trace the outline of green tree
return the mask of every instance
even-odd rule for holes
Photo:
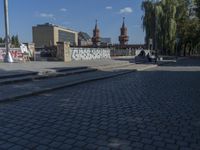
[[[20,45],[18,37],[18,35],[14,36],[12,36],[11,39],[11,45],[14,47],[19,47]]]
[[[156,42],[157,43],[157,47],[163,51],[160,52],[166,53],[164,54],[169,53],[169,54],[174,53],[175,48],[176,32],[176,16],[177,0],[162,0],[162,1],[158,3],[154,3],[154,1],[152,0],[147,0],[142,3],[142,10],[144,11],[143,22],[143,26],[145,30],[146,34],[146,41],[148,45],[148,39],[153,37],[154,41],[154,46]],[[155,33],[157,38],[155,40]]]
[[[179,54],[188,55],[194,54],[200,47],[200,19],[194,18],[189,17],[189,6],[192,4],[190,0],[162,0],[158,3],[155,4],[153,0],[147,0],[142,3],[142,9],[144,12],[143,21],[143,25],[146,35],[146,43],[148,44],[148,38],[154,38],[154,42],[156,42],[157,46],[161,53],[166,54],[176,54],[176,48]],[[196,10],[198,18],[200,16],[200,0],[196,0],[197,9]],[[157,36],[156,41],[155,40],[155,31]],[[155,27],[156,24],[156,29]]]
[[[11,46],[14,47],[15,47],[15,40],[13,35],[11,38]]]
[[[182,47],[181,47],[183,51],[184,56],[193,54],[195,49],[196,49],[199,43],[199,32],[200,34],[199,30],[200,26],[198,20],[194,19],[190,20],[187,20],[184,24],[184,26],[182,32]]]
[[[160,43],[159,48],[163,50],[164,54],[174,54],[175,50],[176,32],[176,25],[177,27],[176,20],[176,15],[177,1],[175,0],[162,0],[157,7],[156,10],[158,18],[158,25],[157,23],[158,29],[158,37],[157,42]]]
[[[197,9],[196,10],[197,15],[200,20],[200,0],[196,0]]]
[[[187,34],[185,33],[189,30],[188,29],[189,13],[188,12],[189,0],[178,0],[177,11],[176,15],[177,29],[177,34],[176,32],[177,37],[179,40],[177,47],[178,54],[181,55],[181,53],[184,53],[185,56],[186,53],[185,49],[186,45],[185,46],[186,41],[188,41],[186,37]]]
[[[155,11],[154,6],[152,2],[153,1],[148,0],[150,1],[144,1],[142,4],[142,9],[144,12],[144,16],[142,17],[143,21],[143,28],[146,34],[145,39],[146,44],[149,45],[149,39],[153,39],[154,41],[153,43],[155,43],[154,36],[155,26]]]
[[[176,19],[177,23],[177,35],[180,40],[178,48],[179,55],[180,54],[182,53],[184,56],[194,54],[198,47],[200,39],[199,37],[200,33],[200,24],[197,18],[190,19],[188,11],[188,7],[191,3],[191,1],[187,0],[185,0],[185,1],[179,0],[179,5],[177,8],[177,15]]]
[[[14,38],[15,42],[15,47],[19,47],[20,45],[19,39],[17,34]]]
[[[0,43],[3,43],[3,38],[0,37]]]

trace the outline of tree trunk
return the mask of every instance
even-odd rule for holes
[[[182,46],[182,42],[181,41],[178,45],[177,50],[177,55],[180,56],[181,56],[182,48],[181,50]]]
[[[162,44],[163,54],[166,55],[166,51],[165,42],[165,33],[163,36],[163,40]]]
[[[186,54],[186,49],[187,43],[185,43],[184,46],[184,54],[183,54],[185,58]]]

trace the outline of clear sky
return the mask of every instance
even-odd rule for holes
[[[120,28],[122,24],[122,18],[126,16],[126,24],[130,38],[129,44],[137,44],[144,43],[144,34],[142,26],[142,22],[141,18],[143,13],[141,10],[141,6],[142,0],[8,0],[9,4],[10,34],[18,34],[21,42],[32,42],[32,26],[48,22],[63,26],[77,31],[81,31],[86,32],[91,36],[95,24],[95,20],[97,19],[100,30],[101,37],[111,37],[113,43],[118,43],[118,37],[120,33]],[[4,23],[3,4],[3,0],[0,0],[0,36],[3,37],[4,35]]]

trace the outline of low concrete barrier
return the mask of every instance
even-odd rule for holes
[[[98,48],[70,48],[71,50],[71,57],[72,61],[82,60],[86,60],[101,59],[110,59],[110,49]]]
[[[116,56],[135,56],[135,51],[137,50],[133,49],[112,49],[110,53],[111,57]]]
[[[56,56],[59,60],[67,62],[71,61],[86,60],[103,59],[110,59],[110,49],[106,48],[88,48],[72,47],[68,46],[71,44],[68,42],[57,42],[57,56]]]

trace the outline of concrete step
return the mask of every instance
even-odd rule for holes
[[[78,74],[90,72],[96,71],[97,69],[100,70],[113,68],[118,67],[125,67],[131,64],[127,62],[122,62],[124,63],[109,64],[97,66],[93,67],[94,68],[83,67],[61,68],[57,68],[43,69],[38,72],[30,73],[18,74],[14,74],[11,76],[6,77],[6,75],[4,78],[0,78],[0,86],[2,86],[8,84],[12,84],[21,82],[25,82],[37,80],[41,80],[46,79],[59,77],[66,76],[73,74]]]
[[[0,80],[0,86],[2,86],[8,84],[13,84],[22,82],[26,82],[38,80],[41,80],[53,78],[66,76],[76,74],[86,73],[95,71],[98,69],[87,68],[83,69],[76,69],[72,70],[74,69],[65,70],[65,73],[63,69],[61,72],[48,72],[50,71],[46,72],[47,71],[39,73],[36,75],[30,75],[17,77],[10,79],[6,79]]]
[[[73,86],[78,85],[84,83],[110,78],[111,78],[140,70],[148,69],[154,67],[156,67],[156,65],[128,65],[130,66],[122,67],[124,66],[103,70],[89,71],[90,69],[86,72],[80,74],[80,73],[73,73],[67,76],[62,76],[54,78],[48,78],[44,80],[38,80],[36,79],[31,82],[21,82],[13,84],[9,84],[2,86],[0,86],[0,103],[6,103],[11,101],[15,101],[21,98],[39,94],[56,90]],[[75,70],[78,71],[80,70]]]
[[[25,72],[27,71],[19,72],[15,71],[15,72],[8,73],[1,75],[0,76],[0,80],[3,79],[7,79],[20,77],[29,76],[36,75],[39,73],[37,72]]]
[[[61,67],[63,68],[51,68],[51,69],[56,71],[57,72],[63,72],[72,71],[84,69],[88,69],[88,67],[73,67],[71,68],[67,67],[69,68],[65,67]]]
[[[81,74],[70,75],[66,78],[67,77],[62,77],[54,78],[52,81],[51,79],[45,80],[36,80],[32,82],[27,82],[22,84],[20,83],[14,85],[8,84],[10,85],[0,86],[0,103],[4,103],[17,100],[20,98],[26,97],[39,94],[56,90],[68,87],[74,86],[80,84],[89,82],[99,80],[116,77],[117,76],[129,73],[137,70],[132,69],[134,70],[128,70],[112,71],[108,72],[98,71],[87,73]]]
[[[32,72],[28,71],[11,71],[7,73],[5,73],[2,75],[0,75],[0,80],[2,79],[6,79],[15,78],[27,76],[38,75],[42,75],[58,72],[65,72],[70,71],[83,69],[87,69],[89,67],[69,67],[71,68],[67,67],[69,68],[65,67],[67,68],[57,68],[43,69],[36,71]]]

